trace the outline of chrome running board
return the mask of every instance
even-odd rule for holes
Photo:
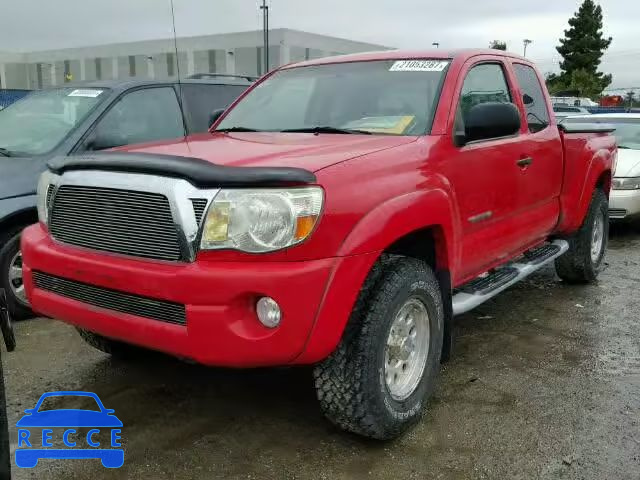
[[[516,262],[510,262],[496,269],[491,273],[470,282],[457,289],[452,298],[453,314],[459,315],[470,311],[541,268],[554,260],[568,250],[570,244],[565,240],[556,240],[543,246],[527,252]]]

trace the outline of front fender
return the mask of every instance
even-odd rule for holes
[[[13,226],[13,220],[19,217],[23,220],[27,217],[37,217],[36,210],[37,195],[27,195],[23,196],[0,200],[0,239],[1,241],[6,231]]]
[[[459,253],[456,249],[451,247],[459,245],[457,241],[457,227],[454,219],[458,218],[457,211],[450,195],[444,188],[436,188],[431,190],[412,192],[389,200],[381,204],[367,214],[359,221],[340,247],[338,256],[357,255],[385,249],[399,239],[415,231],[433,226],[437,231],[441,232],[441,236],[436,235],[436,244],[437,262],[440,268],[455,269],[456,261]]]
[[[35,209],[37,204],[37,195],[33,194],[31,195],[27,195],[0,200],[0,225],[8,218],[28,210]]]
[[[382,252],[400,238],[415,231],[430,227],[435,227],[436,260],[440,269],[450,269],[455,262],[456,250],[449,247],[456,244],[456,230],[454,220],[457,216],[450,196],[442,188],[433,190],[412,192],[389,200],[381,204],[367,214],[353,229],[341,246],[312,329],[303,353],[292,363],[303,364],[315,363],[324,359],[333,352],[339,343],[363,284],[372,268]]]

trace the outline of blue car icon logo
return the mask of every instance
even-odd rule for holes
[[[105,468],[120,468],[124,462],[124,452],[120,443],[122,422],[114,415],[114,410],[105,408],[98,396],[93,392],[71,391],[47,392],[42,395],[34,408],[25,410],[26,414],[17,422],[18,432],[18,447],[15,452],[15,463],[20,468],[34,468],[40,458],[59,459],[100,459]],[[42,404],[52,397],[85,397],[79,399],[89,401],[96,409],[44,409]],[[55,448],[52,442],[53,428],[65,430],[61,438],[66,448]],[[105,448],[96,438],[102,430],[110,430],[109,448]],[[79,433],[75,428],[87,428],[91,428],[86,435]],[[33,429],[41,429],[41,436],[37,433]],[[85,438],[88,448],[82,448]]]

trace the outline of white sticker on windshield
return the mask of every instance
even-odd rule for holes
[[[100,95],[103,91],[104,90],[86,89],[76,89],[68,94],[69,97],[86,97],[95,98]]]
[[[439,72],[444,70],[449,63],[448,61],[432,60],[401,60],[394,63],[389,70],[390,71],[417,72]]]

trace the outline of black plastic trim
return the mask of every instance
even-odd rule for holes
[[[78,170],[93,170],[148,174],[172,177],[185,179],[198,188],[233,187],[277,186],[316,183],[316,177],[313,173],[305,169],[289,167],[242,167],[220,166],[199,158],[143,153],[113,152],[101,152],[67,157],[55,157],[48,162],[48,167],[53,173],[61,174],[67,171]]]
[[[562,131],[569,134],[574,133],[610,133],[615,131],[616,127],[612,124],[598,123],[566,123],[562,122],[558,124],[558,128]]]

